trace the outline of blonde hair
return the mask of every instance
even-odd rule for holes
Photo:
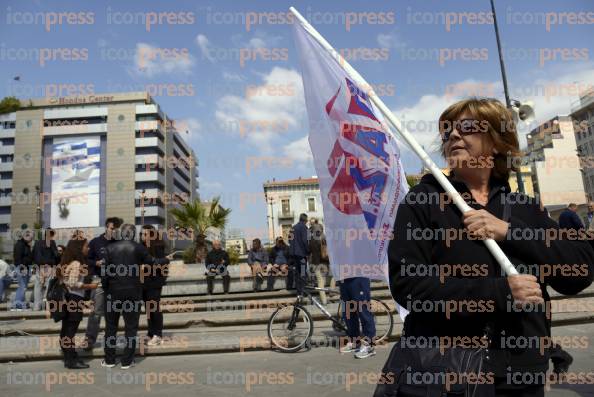
[[[445,109],[439,118],[439,131],[443,134],[446,127],[450,128],[461,115],[466,112],[473,118],[480,121],[482,126],[485,120],[488,125],[485,132],[488,133],[494,148],[497,152],[494,156],[492,173],[495,178],[506,180],[509,178],[510,171],[518,171],[518,164],[516,160],[521,154],[519,150],[519,143],[517,133],[516,126],[511,113],[499,100],[491,98],[469,98],[455,103]],[[441,145],[442,154],[445,158],[444,145],[444,141]]]

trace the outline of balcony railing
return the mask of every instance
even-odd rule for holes
[[[294,212],[290,211],[279,211],[277,216],[279,220],[282,219],[293,219],[294,217]]]

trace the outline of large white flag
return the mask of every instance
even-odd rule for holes
[[[408,188],[396,140],[390,132],[379,111],[375,109],[368,96],[369,87],[360,87],[346,73],[339,64],[306,30],[301,24],[295,21],[294,26],[295,39],[301,62],[303,83],[310,127],[309,140],[319,181],[323,204],[325,229],[332,272],[336,279],[341,280],[353,277],[367,277],[371,279],[387,279],[388,272],[387,247],[392,234],[398,204],[407,192]]]

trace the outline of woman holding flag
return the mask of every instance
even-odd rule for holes
[[[478,395],[515,396],[544,396],[549,357],[548,350],[553,344],[551,340],[550,301],[547,285],[562,294],[576,294],[591,284],[594,273],[594,252],[588,242],[565,238],[554,221],[548,217],[537,200],[511,191],[508,182],[510,171],[516,171],[515,162],[519,149],[516,128],[509,111],[496,99],[467,99],[454,104],[444,111],[439,120],[443,154],[451,171],[448,178],[472,209],[462,214],[432,174],[425,175],[400,204],[395,225],[395,238],[389,243],[390,287],[394,299],[409,312],[405,320],[402,338],[385,367],[398,371],[399,363],[412,368],[413,373],[399,387],[404,397],[418,389],[430,390],[443,387],[443,382],[415,382],[415,371],[422,372],[431,348],[440,350],[442,359],[433,356],[432,362],[444,362],[443,357],[455,357],[450,349],[465,349],[469,352],[480,351],[483,358],[475,374],[457,360],[458,366],[467,370],[446,374],[446,392],[452,392],[456,384],[461,385],[468,396],[473,384],[480,385]],[[495,240],[521,274],[507,277],[482,241],[489,238]],[[431,341],[438,341],[439,346],[432,345]]]

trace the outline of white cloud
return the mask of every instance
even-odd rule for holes
[[[233,44],[235,46],[243,48],[269,48],[278,47],[281,43],[284,37],[280,36],[275,36],[268,33],[262,30],[256,30],[246,39],[243,34],[236,34],[231,37],[231,41]]]
[[[195,40],[202,53],[202,57],[212,62],[215,62],[215,58],[212,56],[210,52],[212,48],[212,46],[209,40],[206,36],[202,34],[198,34]]]
[[[179,49],[175,52],[171,49],[166,49],[158,47],[145,43],[137,43],[133,68],[128,71],[133,75],[147,77],[152,77],[161,74],[191,74],[195,61],[194,57],[188,51],[184,52],[183,49]]]
[[[248,43],[249,44],[248,46],[252,48],[262,48],[266,47],[266,41],[261,38],[251,38]]]
[[[313,158],[308,140],[308,135],[293,141],[286,145],[283,149],[283,153],[286,159],[290,159],[292,164],[298,168],[303,169],[308,166],[313,167]]]
[[[223,71],[222,74],[224,80],[231,82],[242,82],[244,79],[245,78],[241,75],[237,73],[233,73],[225,71]]]
[[[220,195],[220,194],[223,189],[223,184],[218,181],[213,181],[206,179],[203,175],[198,178],[199,185],[199,189],[201,193],[201,196],[208,197]]]
[[[526,142],[526,134],[539,125],[558,115],[568,115],[571,111],[571,104],[578,99],[576,93],[587,89],[593,86],[594,78],[594,63],[583,63],[573,68],[563,68],[564,73],[556,70],[542,71],[534,71],[543,76],[524,85],[515,85],[510,83],[510,94],[511,98],[522,102],[533,101],[535,109],[535,120],[529,124],[520,122],[518,126],[520,146],[525,148]],[[421,96],[417,102],[410,106],[394,109],[393,113],[405,125],[407,129],[424,148],[434,160],[439,163],[442,159],[439,151],[440,144],[438,136],[437,121],[439,116],[446,107],[459,100],[471,96],[483,96],[496,97],[504,102],[502,84],[497,81],[485,81],[468,80],[448,85],[447,93],[442,95],[429,94]],[[400,147],[404,158],[416,160],[416,157],[404,142]],[[420,166],[420,160],[413,163]]]
[[[203,128],[202,124],[198,119],[194,118],[187,118],[181,119],[176,121],[175,125],[178,131],[186,138],[188,142],[192,142],[201,138],[200,132],[201,134]],[[186,131],[188,132],[188,135],[185,135]]]
[[[542,123],[558,115],[567,115],[571,113],[572,103],[578,100],[578,94],[582,94],[588,89],[594,87],[594,62],[587,62],[573,68],[565,67],[561,73],[549,73],[556,76],[551,78],[541,77],[528,84],[517,86],[510,86],[511,97],[523,102],[529,100],[534,102],[535,114],[535,121],[529,125],[519,125],[519,131],[524,137],[521,142],[525,142],[525,134]]]
[[[406,42],[402,37],[396,30],[392,30],[391,32],[387,33],[380,33],[376,36],[376,40],[379,45],[383,48],[387,48],[402,49],[406,46]]]
[[[414,105],[393,110],[394,114],[404,126],[420,144],[424,146],[426,151],[433,152],[439,149],[437,122],[438,117],[445,108],[460,98],[457,96],[441,96],[431,94],[423,95]]]
[[[297,127],[305,112],[301,75],[296,70],[275,67],[267,74],[262,75],[262,84],[250,86],[250,90],[246,90],[246,96],[226,95],[219,99],[216,104],[215,116],[222,129],[235,133],[239,133],[240,137],[244,138],[250,143],[258,147],[262,153],[270,153],[273,145],[275,138]]]

